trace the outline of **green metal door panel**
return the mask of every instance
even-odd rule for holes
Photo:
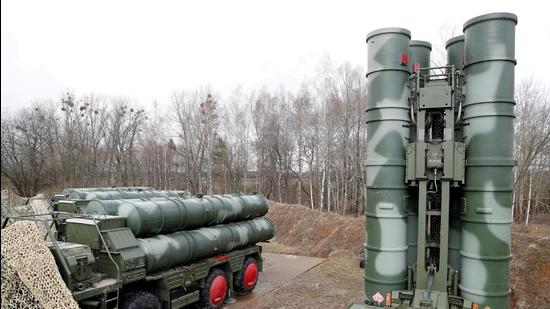
[[[95,225],[87,224],[81,224],[77,222],[71,222],[71,219],[69,219],[66,225],[66,241],[73,243],[84,244],[88,246],[94,250],[100,250],[102,247],[102,245]]]
[[[465,23],[465,98],[464,121],[468,123],[465,132],[466,162],[466,185],[464,189],[465,211],[462,229],[462,272],[460,289],[463,296],[483,306],[488,305],[494,308],[508,308],[509,282],[509,271],[513,174],[513,149],[515,38],[516,15],[507,13],[495,13],[477,17]]]
[[[97,250],[101,250],[104,248],[97,230],[103,231],[103,235],[111,246],[111,250],[118,250],[122,248],[136,246],[134,237],[129,229],[122,228],[124,225],[123,218],[110,216],[94,216],[94,219],[82,218],[74,218],[66,220],[66,239],[70,242],[88,245],[91,249]],[[115,239],[111,241],[111,236],[110,232]],[[118,239],[123,239],[123,243],[122,241]]]
[[[58,203],[57,207],[57,211],[71,213],[80,213],[78,207],[77,209],[76,201],[68,200],[60,200]]]
[[[106,243],[110,250],[117,252],[129,248],[136,247],[137,243],[136,239],[128,228],[122,228],[124,229],[112,230],[102,232],[104,238]]]
[[[445,87],[445,91],[441,91],[440,87],[434,88],[427,87],[420,89],[420,94],[419,107],[420,109],[445,108],[449,108],[451,105],[451,95],[452,91],[450,86]]]
[[[407,255],[407,215],[403,205],[408,193],[405,181],[406,139],[409,135],[409,109],[407,84],[410,70],[409,53],[410,31],[399,28],[383,28],[367,34],[368,54],[368,90],[366,123],[367,127],[366,172],[366,224],[367,230],[366,241],[365,288],[367,297],[371,297],[378,292],[404,288],[406,283]]]

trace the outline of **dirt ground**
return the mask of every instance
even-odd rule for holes
[[[295,254],[302,255],[308,255],[320,257],[326,257],[332,252],[336,250],[349,250],[355,254],[361,254],[363,250],[363,245],[365,237],[364,222],[364,217],[346,217],[331,213],[322,212],[298,205],[291,205],[271,202],[269,211],[267,216],[276,222],[276,234],[273,240],[274,246],[285,245],[287,248],[280,247],[281,250],[289,250]]]
[[[289,282],[278,287],[261,297],[256,299],[252,302],[247,304],[249,308],[345,308],[354,301],[361,301],[363,293],[363,282],[362,275],[358,267],[358,257],[349,251],[338,251],[326,258],[325,261],[313,268],[303,273]]]
[[[515,226],[512,235],[512,252],[513,256],[511,266],[511,308],[548,308],[550,301],[550,215],[545,215],[544,217],[530,225],[528,229],[523,226]]]
[[[297,277],[292,281],[277,288],[256,300],[252,307],[265,308],[344,308],[352,302],[361,300],[363,296],[363,285],[362,272],[358,265],[364,242],[364,219],[354,217],[346,217],[313,210],[302,206],[271,203],[268,216],[275,221],[277,228],[276,236],[272,242],[264,246],[264,251],[280,253],[313,256],[327,258],[324,262]],[[521,226],[514,226],[512,237],[511,288],[511,308],[523,309],[532,308],[544,308],[550,301],[550,215],[540,216],[527,229]]]

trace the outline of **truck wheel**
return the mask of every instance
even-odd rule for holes
[[[156,296],[149,292],[141,290],[130,292],[124,296],[122,300],[119,309],[161,309],[161,304],[159,300]]]
[[[208,308],[221,308],[222,305],[227,295],[228,289],[228,284],[227,279],[223,270],[217,268],[212,270],[206,279],[205,284],[200,293],[202,303]]]
[[[241,295],[250,294],[255,287],[257,283],[258,278],[259,270],[258,264],[255,258],[251,257],[246,257],[244,261],[242,269],[238,272],[235,278],[235,284],[236,292]]]

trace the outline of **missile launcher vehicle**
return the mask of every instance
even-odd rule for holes
[[[275,224],[264,216],[268,209],[267,199],[257,194],[246,195],[238,194],[189,197],[186,193],[146,189],[122,188],[95,188],[93,189],[71,189],[63,192],[55,207],[71,211],[54,210],[47,214],[7,217],[2,224],[3,229],[8,222],[19,220],[31,220],[43,223],[46,227],[48,244],[64,281],[81,308],[180,308],[190,305],[207,308],[219,308],[236,295],[251,293],[255,287],[263,265],[262,248],[258,243],[267,241],[275,235]],[[145,191],[150,195],[137,197],[128,193]],[[73,207],[80,202],[86,207]],[[87,200],[92,193],[95,199]]]
[[[383,28],[367,34],[368,56],[367,138],[366,181],[366,232],[364,275],[366,299],[363,304],[354,304],[349,308],[368,308],[389,307],[396,308],[447,309],[509,308],[509,265],[511,257],[511,221],[513,173],[514,94],[515,40],[516,15],[508,13],[491,13],[473,18],[464,24],[464,34],[447,41],[447,66],[430,67],[431,43],[411,40],[411,32],[402,28]]]

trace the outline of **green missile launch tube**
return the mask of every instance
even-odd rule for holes
[[[407,230],[407,217],[404,207],[407,197],[407,187],[405,183],[405,159],[406,139],[409,135],[409,109],[407,84],[409,76],[409,51],[410,31],[400,28],[383,28],[367,34],[368,54],[368,90],[366,123],[367,127],[366,172],[366,204],[365,211],[367,232],[365,247],[366,260],[364,277],[366,295],[370,298],[377,293],[383,294],[387,291],[404,289],[406,284]]]
[[[508,308],[510,291],[509,282],[509,265],[511,257],[511,217],[513,178],[514,89],[515,51],[515,27],[517,23],[516,15],[508,13],[491,13],[474,18],[464,23],[465,43],[465,91],[466,97],[464,113],[466,157],[466,185],[464,189],[465,213],[462,218],[462,272],[460,290],[463,297],[479,304],[481,309],[487,305],[493,308]]]
[[[268,211],[269,206],[266,198],[261,195],[251,195],[232,194],[228,195],[214,195],[187,199],[162,197],[139,200],[116,200],[94,201],[89,203],[86,212],[92,214],[104,214],[117,215],[126,218],[126,224],[136,236],[163,234],[232,222],[248,220],[265,215]]]
[[[159,235],[149,238],[137,238],[139,246],[145,255],[145,265],[148,273],[161,270],[167,269],[203,258],[214,256],[228,252],[235,249],[271,239],[274,235],[275,231],[275,224],[268,218],[258,218],[252,220],[241,222],[202,228],[195,230],[178,232],[166,235]]]

